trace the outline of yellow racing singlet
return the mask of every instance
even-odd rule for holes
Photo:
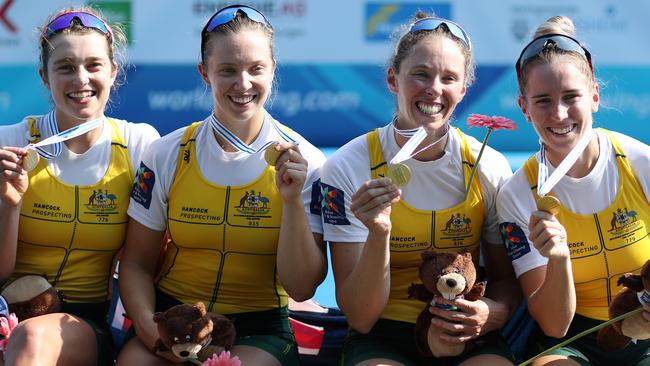
[[[639,273],[640,269],[650,256],[650,240],[645,222],[650,219],[650,208],[642,188],[636,178],[628,160],[615,137],[609,131],[605,131],[610,139],[615,153],[619,175],[619,187],[615,199],[605,210],[592,214],[577,214],[562,206],[557,218],[567,231],[567,241],[570,249],[572,268],[576,291],[577,306],[576,313],[596,320],[609,320],[608,307],[612,299],[620,289],[616,283],[621,275],[628,272]],[[534,155],[523,165],[533,194],[537,200],[537,186],[538,162]]]
[[[172,240],[164,256],[158,284],[160,290],[185,303],[204,302],[209,311],[226,314],[274,309],[288,305],[287,293],[280,284],[276,270],[276,255],[282,211],[282,201],[275,182],[275,168],[269,165],[253,182],[238,186],[221,186],[210,182],[202,175],[196,157],[195,136],[201,121],[188,127],[183,137],[173,183],[168,194],[168,229]]]
[[[421,253],[426,250],[437,251],[453,251],[470,250],[477,269],[480,250],[480,240],[484,221],[485,211],[479,179],[474,179],[467,200],[447,209],[433,211],[416,209],[401,200],[392,206],[391,215],[392,226],[390,244],[391,286],[388,303],[380,318],[415,323],[418,315],[426,304],[416,299],[408,299],[408,288],[413,283],[422,283],[419,277],[419,267],[421,263]],[[371,175],[373,179],[386,176],[387,163],[383,154],[377,129],[367,134],[371,167]],[[462,132],[458,131],[461,138],[461,153],[463,164],[464,182],[468,183],[471,167],[475,162],[465,136]]]
[[[111,129],[111,161],[103,178],[95,184],[86,186],[72,185],[63,182],[50,171],[45,160],[41,159],[35,169],[29,173],[29,189],[24,195],[20,216],[15,277],[27,274],[45,274],[47,278],[65,297],[68,302],[99,302],[107,300],[113,260],[124,241],[128,218],[126,214],[133,183],[134,174],[126,144],[114,121],[110,119],[104,126]],[[29,119],[30,135],[40,141],[40,135],[34,119]]]

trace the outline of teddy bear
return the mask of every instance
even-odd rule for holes
[[[638,276],[632,273],[627,273],[619,277],[617,284],[625,286],[612,300],[609,306],[609,318],[611,319],[641,307],[643,303],[650,302],[650,259],[643,266]],[[599,347],[608,352],[624,348],[629,344],[631,340],[642,340],[650,338],[650,328],[642,313],[638,313],[599,330],[597,340]]]
[[[417,319],[415,327],[415,335],[417,348],[421,355],[430,358],[450,357],[459,355],[465,350],[466,344],[453,344],[440,339],[440,335],[444,330],[435,326],[431,322],[433,315],[429,310],[429,306],[435,306],[435,295],[450,300],[461,298],[471,301],[476,300],[484,295],[486,285],[485,281],[476,282],[477,274],[470,252],[465,251],[461,253],[451,252],[438,252],[426,251],[421,254],[422,262],[419,268],[419,274],[422,284],[412,284],[408,290],[408,297],[427,302]],[[438,306],[450,309],[450,307],[439,304]]]
[[[61,311],[63,299],[61,294],[49,283],[45,277],[36,275],[25,275],[17,278],[5,286],[0,295],[6,300],[10,312],[14,313],[19,320],[22,321],[33,317]]]
[[[229,351],[235,340],[235,328],[233,322],[225,316],[206,311],[205,305],[200,301],[193,305],[187,304],[181,304],[174,306],[163,312],[155,312],[153,319],[157,326],[159,337],[154,347],[154,352],[165,351],[170,351],[177,357],[186,361],[195,360],[204,361],[214,354],[220,354],[224,349]]]

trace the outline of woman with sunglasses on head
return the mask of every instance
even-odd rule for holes
[[[120,67],[119,53],[127,43],[120,27],[111,27],[91,8],[65,9],[53,15],[42,29],[40,39],[40,75],[45,86],[50,92],[55,107],[49,114],[27,117],[18,124],[0,127],[0,158],[0,281],[25,275],[42,274],[65,296],[61,312],[39,316],[22,321],[13,331],[4,359],[6,365],[25,365],[44,364],[77,365],[112,364],[112,340],[106,320],[113,260],[122,246],[128,221],[127,208],[137,165],[143,152],[160,135],[150,126],[106,117],[104,113]],[[45,139],[58,134],[60,142],[47,145]]]
[[[527,120],[533,125],[541,141],[541,151],[532,157],[505,184],[498,195],[498,210],[507,248],[528,304],[529,311],[544,333],[543,342],[546,348],[608,319],[608,304],[618,291],[617,279],[626,272],[638,272],[650,255],[650,240],[646,224],[650,218],[650,147],[628,136],[602,129],[592,130],[593,116],[599,105],[599,91],[590,54],[574,37],[575,27],[569,17],[557,16],[549,19],[538,28],[534,38],[523,50],[516,64],[520,92],[519,105]],[[597,333],[591,333],[537,360],[534,365],[650,365],[650,341],[641,341],[621,351],[607,352],[596,345]],[[556,202],[554,208],[544,206],[547,202]]]
[[[482,143],[449,126],[454,111],[475,76],[470,39],[459,25],[448,20],[432,17],[420,12],[408,30],[399,40],[387,73],[388,88],[396,95],[397,107],[393,121],[384,127],[352,140],[330,157],[322,169],[323,216],[324,238],[330,242],[338,305],[345,314],[351,329],[343,346],[342,365],[419,365],[428,361],[417,352],[414,332],[416,319],[426,303],[409,297],[409,285],[420,282],[418,271],[423,251],[470,251],[477,266],[482,244],[489,280],[487,296],[476,301],[435,299],[441,304],[457,306],[460,312],[431,307],[435,325],[446,329],[442,339],[456,345],[481,337],[486,343],[450,360],[452,364],[473,365],[511,365],[511,352],[494,330],[502,328],[516,304],[516,283],[500,240],[495,208],[496,189],[511,173],[508,162],[502,155],[491,149],[486,150],[468,197],[464,199],[471,164],[476,158]],[[389,177],[394,157],[402,152],[412,130],[423,127],[428,134],[403,163],[411,173],[410,181],[401,188]],[[461,219],[460,230],[452,229],[454,219]]]
[[[325,159],[324,155],[300,136],[277,122],[264,108],[272,88],[276,64],[273,51],[273,28],[263,14],[248,6],[234,5],[218,10],[206,24],[201,35],[201,61],[198,66],[201,77],[211,88],[214,100],[214,111],[204,120],[178,130],[162,138],[144,157],[138,177],[143,184],[134,190],[130,211],[131,219],[125,252],[120,265],[120,288],[126,310],[133,322],[138,336],[126,345],[118,360],[119,365],[163,365],[181,361],[169,352],[150,352],[159,336],[152,314],[178,304],[203,302],[209,311],[226,315],[234,320],[237,338],[231,352],[239,357],[243,365],[298,365],[298,352],[288,319],[288,295],[299,301],[309,299],[325,276],[327,269],[319,212],[310,209],[313,185],[318,195],[318,169]],[[161,241],[166,229],[171,240],[157,269]]]

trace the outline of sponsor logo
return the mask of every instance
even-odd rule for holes
[[[350,225],[350,221],[346,218],[344,191],[340,189],[321,182],[322,208],[322,215],[325,223],[336,225]]]
[[[504,222],[500,224],[500,231],[505,243],[507,254],[510,256],[511,260],[515,260],[530,252],[530,245],[523,230],[515,223]]]
[[[364,33],[367,41],[380,42],[390,41],[393,33],[396,29],[400,29],[402,25],[410,21],[415,13],[420,10],[435,14],[440,17],[444,18],[451,19],[451,5],[447,3],[428,3],[424,2],[402,3],[388,3],[373,2],[365,4],[365,29]]]
[[[309,2],[306,0],[256,0],[244,2],[245,4],[254,8],[263,13],[272,24],[284,23],[275,29],[275,38],[292,39],[303,37],[307,34],[306,30],[309,25],[303,22],[309,9]],[[219,9],[233,4],[233,1],[215,0],[196,0],[191,3],[191,10],[194,16],[200,20],[197,24],[203,25],[206,20]],[[201,28],[197,29],[200,33]]]
[[[579,6],[571,4],[549,4],[527,3],[513,5],[510,9],[511,14],[510,21],[510,27],[511,33],[514,39],[519,42],[529,41],[531,35],[540,22],[553,16],[559,14],[565,15],[575,20],[579,13]]]
[[[9,9],[12,4],[14,0],[5,0],[0,7],[0,24],[11,33],[17,33],[18,29],[16,25],[12,22],[8,16]]]
[[[150,169],[142,162],[141,163],[139,169],[137,170],[135,180],[131,197],[132,197],[134,201],[142,205],[144,208],[149,209],[151,203],[152,197],[152,192],[155,182],[155,173]]]
[[[119,24],[123,27],[126,37],[129,42],[132,38],[132,20],[131,1],[96,0],[92,0],[87,2],[87,3],[102,10],[102,12],[110,23],[114,23]]]

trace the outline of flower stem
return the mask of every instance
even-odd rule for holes
[[[531,363],[535,360],[540,357],[548,354],[553,351],[570,343],[588,334],[610,325],[610,324],[614,323],[641,312],[645,309],[641,307],[616,317],[584,331],[540,353],[524,362],[519,364],[518,366],[525,366]]]
[[[474,164],[471,170],[470,175],[463,199],[462,201],[465,201],[471,188],[472,184],[479,162],[481,158],[489,137],[493,130],[493,128],[488,128],[487,134],[484,138],[481,148]]]

